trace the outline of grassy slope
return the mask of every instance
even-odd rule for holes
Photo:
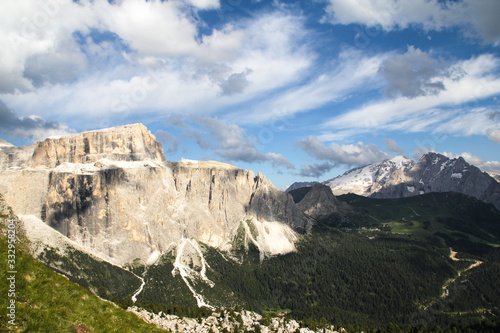
[[[5,235],[5,220],[12,216],[12,212],[8,208],[0,207],[1,220],[0,249],[0,331],[15,332],[152,332],[165,332],[152,325],[146,323],[131,313],[99,299],[90,292],[65,278],[31,257],[27,252],[26,240],[20,235],[20,240],[16,245],[16,321],[16,326],[8,325],[7,320],[8,291],[7,276],[7,239]],[[0,206],[2,206],[2,200],[0,196]]]

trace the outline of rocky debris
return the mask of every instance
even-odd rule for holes
[[[294,333],[298,330],[302,333],[335,333],[333,326],[326,328],[322,328],[315,331],[305,327],[301,328],[301,324],[295,320],[290,320],[282,315],[270,319],[270,325],[266,326],[262,324],[262,316],[254,312],[244,310],[237,312],[223,309],[218,312],[214,312],[211,316],[201,319],[183,318],[173,315],[165,314],[161,312],[157,314],[149,312],[143,309],[134,306],[126,309],[135,314],[147,322],[154,324],[159,328],[173,332],[200,333],[207,333],[211,332],[216,333],[223,332],[224,329],[230,332],[234,332],[237,327],[242,331],[246,329],[250,332],[254,331],[258,325],[262,333],[280,332],[281,333]],[[341,332],[345,330],[340,329]]]
[[[165,162],[160,145],[142,123],[114,128],[49,139],[31,146],[13,148],[32,153],[18,153],[12,158],[0,151],[2,166],[0,170],[0,191],[10,206],[20,215],[33,215],[83,247],[101,257],[109,258],[114,264],[123,265],[138,259],[146,264],[177,245],[181,239],[192,239],[225,250],[231,250],[233,239],[241,222],[249,220],[263,226],[269,223],[278,223],[288,228],[274,228],[293,243],[295,236],[290,227],[308,230],[313,222],[298,209],[289,195],[275,188],[273,184],[260,173],[256,177],[252,171],[243,170],[224,163],[183,160],[179,162]],[[260,248],[269,255],[285,250],[264,244]],[[274,242],[266,233],[259,238],[261,242]],[[257,230],[268,230],[264,227]]]

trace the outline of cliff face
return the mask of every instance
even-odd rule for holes
[[[36,144],[34,150],[29,166],[34,167],[40,166],[55,167],[65,162],[72,163],[92,163],[104,158],[115,161],[135,161],[148,159],[157,160],[165,160],[162,147],[144,125],[140,124],[133,124],[113,128],[81,133],[79,134],[57,138],[50,138]]]
[[[291,228],[309,229],[311,221],[298,210],[290,196],[277,189],[264,176],[226,164],[215,162],[180,161],[175,163],[164,161],[162,148],[142,124],[101,131],[84,133],[57,139],[48,139],[34,146],[33,153],[22,168],[4,166],[0,173],[0,191],[18,214],[35,216],[66,236],[95,253],[119,264],[129,263],[138,258],[149,263],[185,238],[192,239],[223,249],[230,249],[239,226],[246,221],[251,221],[261,233],[254,238],[270,254],[283,252],[264,243],[272,241],[271,232],[286,235],[295,235]]]

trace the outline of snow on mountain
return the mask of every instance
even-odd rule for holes
[[[493,204],[500,210],[500,184],[488,174],[468,163],[461,157],[452,159],[440,154],[431,152],[422,156],[417,163],[403,156],[399,156],[383,162],[349,170],[342,175],[329,180],[324,183],[332,188],[333,194],[338,195],[350,193],[377,198],[396,198],[412,196],[433,192],[459,192]]]
[[[385,160],[379,163],[356,168],[349,170],[342,175],[326,181],[324,183],[332,188],[333,193],[336,195],[340,195],[348,193],[354,193],[360,195],[367,196],[381,188],[387,184],[392,183],[396,180],[400,180],[400,176],[404,178],[404,172],[412,168],[415,162],[403,156],[397,156],[389,160]]]

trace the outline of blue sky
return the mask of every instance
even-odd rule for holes
[[[402,154],[414,159],[431,150],[453,157],[462,156],[485,171],[500,172],[500,23],[500,2],[496,0],[437,1],[433,0],[319,0],[310,1],[194,0],[179,1],[105,0],[3,0],[0,8],[0,136],[15,145],[23,145],[52,136],[139,122],[145,124],[162,143],[168,160],[192,159],[221,161],[264,173],[280,189],[296,181],[327,180],[349,169]]]

